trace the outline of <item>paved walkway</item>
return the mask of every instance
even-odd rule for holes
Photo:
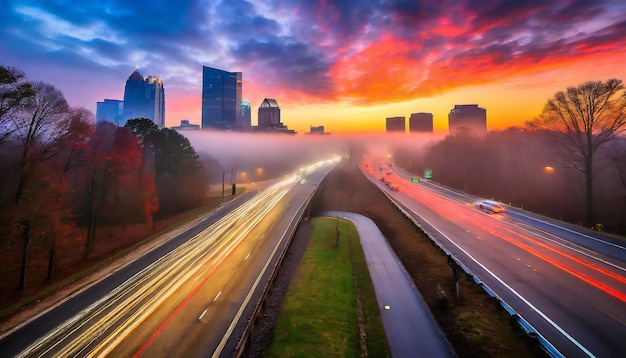
[[[329,216],[344,218],[354,223],[357,229],[375,291],[384,328],[392,357],[456,357],[455,353],[434,318],[429,308],[408,274],[376,225],[372,220],[364,216],[353,213],[329,211],[322,214]]]

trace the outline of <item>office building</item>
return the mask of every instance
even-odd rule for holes
[[[258,112],[258,125],[259,129],[275,128],[282,125],[280,117],[280,107],[275,99],[265,98],[259,107]]]
[[[433,133],[433,113],[428,113],[421,112],[417,113],[412,113],[409,119],[409,132],[414,133]]]
[[[259,107],[258,112],[258,126],[254,128],[256,132],[268,132],[273,133],[296,134],[295,130],[291,130],[281,122],[281,111],[276,99],[265,98]]]
[[[330,133],[325,132],[324,126],[310,126],[310,132],[306,133],[307,134],[312,134],[325,135]]]
[[[146,94],[148,102],[148,118],[152,119],[159,128],[163,128],[165,125],[165,99],[163,83],[158,77],[149,75],[145,80],[146,90]]]
[[[487,133],[486,118],[486,109],[478,107],[477,103],[467,105],[455,105],[449,114],[449,134],[452,135],[460,134],[464,133],[476,135],[483,135]]]
[[[146,118],[151,120],[161,128],[165,125],[165,100],[163,83],[157,76],[148,76],[145,80],[137,68],[129,77],[126,82],[124,96],[123,123],[119,125],[124,125],[129,119],[142,118]]]
[[[227,72],[219,69],[203,66],[202,99],[202,114],[201,129],[208,129],[231,130],[242,130],[244,127],[241,114],[242,104],[242,72]]]
[[[244,130],[250,130],[251,126],[251,105],[248,99],[242,99],[241,107],[241,111],[242,123]]]
[[[96,122],[103,122],[105,121],[113,123],[119,126],[123,126],[125,122],[123,120],[123,116],[124,102],[120,100],[108,99],[104,99],[104,102],[97,102],[96,115]]]
[[[390,118],[386,118],[386,132],[406,132],[405,117],[388,117]]]

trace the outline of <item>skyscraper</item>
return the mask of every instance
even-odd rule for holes
[[[477,103],[467,105],[455,105],[449,114],[449,134],[453,135],[461,133],[468,133],[476,135],[483,135],[487,133],[486,118],[486,109],[478,107]]]
[[[202,129],[238,130],[242,130],[244,126],[242,120],[241,110],[242,106],[242,72],[227,72],[219,69],[203,66],[202,108]]]
[[[147,118],[155,122],[160,128],[164,127],[165,121],[165,104],[164,87],[162,82],[157,76],[148,76],[145,80],[137,68],[129,77],[126,83],[124,94],[124,102],[123,121],[122,125],[130,119],[139,118]]]
[[[120,100],[108,99],[104,99],[104,102],[97,102],[96,115],[96,122],[101,122],[105,121],[113,123],[118,126],[122,126],[126,123],[123,120],[123,114],[124,102]]]
[[[276,99],[265,98],[259,107],[258,112],[258,125],[259,129],[276,128],[282,126],[280,115],[280,108],[277,103]]]
[[[389,117],[387,118],[386,119],[386,132],[406,132],[405,117]]]
[[[433,133],[433,113],[428,113],[421,112],[417,113],[412,113],[409,119],[409,132],[414,132]]]
[[[148,99],[148,118],[152,119],[159,128],[163,128],[165,125],[165,100],[163,82],[158,77],[150,75],[145,79],[146,87],[146,95]]]
[[[250,130],[251,128],[251,105],[248,99],[243,99],[241,105],[241,109],[242,123],[245,130]]]
[[[145,84],[143,76],[139,72],[137,68],[129,77],[126,82],[124,93],[124,102],[123,121],[122,125],[130,119],[139,118],[146,118],[147,114],[148,102],[146,96]]]

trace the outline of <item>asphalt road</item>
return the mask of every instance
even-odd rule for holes
[[[262,290],[279,253],[284,249],[299,220],[306,202],[329,171],[334,167],[334,162],[309,167],[257,193],[246,193],[239,199],[225,206],[206,219],[101,281],[67,300],[35,319],[22,325],[0,339],[0,357],[38,356],[177,356],[181,357],[231,355],[237,340],[238,323],[245,320],[246,310]]]
[[[407,174],[387,166],[386,161],[376,159],[370,161],[364,172],[367,176],[398,203],[410,215],[418,221],[424,230],[450,252],[559,350],[566,357],[590,356],[605,357],[623,357],[626,350],[626,266],[624,259],[625,247],[620,241],[513,208],[502,214],[490,214],[479,210],[472,205],[476,198],[425,182],[412,183]],[[398,185],[399,190],[395,191],[381,181],[381,177]]]
[[[381,317],[392,357],[456,357],[455,353],[434,318],[428,306],[385,238],[372,220],[362,215],[351,213],[330,211],[322,214],[329,216],[337,216],[348,220],[354,223],[357,229],[375,291]]]

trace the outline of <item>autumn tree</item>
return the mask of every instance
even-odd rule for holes
[[[6,119],[3,129],[11,132],[3,138],[9,138],[15,154],[6,164],[14,174],[10,181],[3,183],[13,191],[13,199],[10,206],[4,206],[3,220],[14,229],[14,236],[22,236],[22,256],[20,288],[25,288],[31,247],[35,244],[44,244],[59,231],[65,212],[61,208],[56,198],[60,189],[57,168],[49,162],[59,151],[58,144],[68,134],[68,106],[61,92],[49,84],[39,82],[33,84],[34,96],[17,104],[9,110],[4,112]]]
[[[555,135],[555,142],[561,150],[563,161],[563,166],[580,172],[584,176],[585,190],[586,224],[591,225],[595,224],[594,207],[594,193],[593,189],[594,177],[597,172],[594,166],[594,160],[600,148],[621,133],[626,129],[626,93],[621,80],[615,79],[610,79],[606,82],[598,81],[592,81],[584,83],[576,87],[570,87],[563,91],[557,92],[547,103],[540,117],[533,124],[549,129]]]

